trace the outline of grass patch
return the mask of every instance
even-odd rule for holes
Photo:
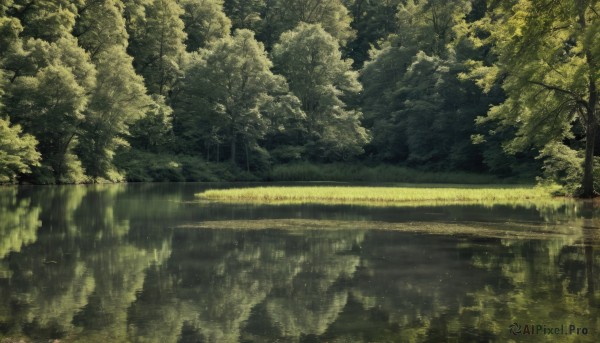
[[[431,172],[384,164],[375,166],[371,166],[355,163],[345,163],[315,164],[305,162],[274,166],[267,178],[274,181],[332,181],[355,182],[395,182],[418,183],[446,183],[469,184],[486,184],[519,183],[524,180],[510,179],[501,179],[493,175],[462,172]]]
[[[263,187],[210,190],[197,194],[201,199],[214,201],[240,203],[269,204],[302,204],[306,203],[325,204],[351,204],[377,206],[404,206],[412,204],[425,205],[447,204],[451,203],[480,204],[499,204],[534,203],[553,200],[548,189],[530,186],[488,186],[476,187],[465,185],[411,185],[406,187],[374,187],[352,186],[304,186],[282,187]]]
[[[177,227],[184,229],[209,229],[232,230],[262,230],[269,229],[295,231],[320,230],[380,230],[438,235],[465,236],[511,239],[572,239],[574,243],[581,239],[582,231],[568,226],[553,226],[512,223],[454,223],[420,222],[399,223],[372,221],[317,220],[309,219],[264,219],[258,220],[208,221],[195,224],[184,225]]]

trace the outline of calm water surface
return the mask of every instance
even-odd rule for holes
[[[575,203],[550,206],[510,207],[454,206],[415,208],[374,208],[350,206],[274,206],[224,205],[194,202],[194,193],[219,185],[195,184],[137,184],[129,185],[0,188],[0,342],[219,342],[540,342],[600,342],[600,220],[600,213],[593,204]],[[567,233],[553,238],[520,239],[459,235],[449,236],[378,230],[373,222],[399,223],[403,225],[479,225],[483,228],[513,226]],[[301,226],[282,229],[240,229],[249,221],[268,219],[330,220],[352,221],[352,227],[303,230]],[[193,228],[198,223],[227,221],[230,229]]]

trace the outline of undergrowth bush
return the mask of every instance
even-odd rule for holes
[[[199,157],[187,155],[172,155],[146,152],[135,150],[121,151],[115,159],[115,163],[125,176],[126,180],[130,182],[185,182],[202,181],[207,182],[230,181],[258,181],[260,178],[239,168],[228,163],[219,163],[207,162],[203,159]]]
[[[542,176],[538,178],[538,182],[545,185],[558,185],[553,192],[554,195],[569,196],[576,196],[581,194],[581,183],[583,178],[584,170],[583,166],[584,160],[584,152],[575,150],[561,143],[553,143],[546,146],[541,152],[539,159],[543,159]],[[594,157],[594,188],[597,192],[600,191],[600,157]]]
[[[494,175],[479,174],[464,172],[430,172],[417,170],[404,167],[389,165],[385,165],[369,166],[361,164],[343,163],[321,164],[301,163],[294,163],[274,166],[268,177],[269,180],[278,181],[338,181],[349,182],[353,181],[364,182],[395,182],[418,183],[453,183],[476,184],[511,183],[522,183],[524,180],[510,179],[500,179]]]

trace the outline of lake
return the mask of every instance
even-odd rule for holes
[[[260,206],[225,204],[198,201],[193,194],[209,188],[233,185],[192,183],[186,184],[137,184],[82,186],[46,186],[0,187],[0,342],[349,342],[536,342],[541,341],[598,342],[600,330],[600,211],[594,203],[574,202],[535,206],[475,206],[386,207],[302,205]],[[429,234],[423,227],[469,227],[449,234]],[[518,235],[532,231],[534,235]]]

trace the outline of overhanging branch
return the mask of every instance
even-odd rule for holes
[[[554,91],[568,95],[574,99],[577,103],[586,107],[588,106],[587,101],[586,101],[578,94],[574,92],[555,86],[546,84],[542,82],[531,80],[528,81],[528,82],[545,88]]]

